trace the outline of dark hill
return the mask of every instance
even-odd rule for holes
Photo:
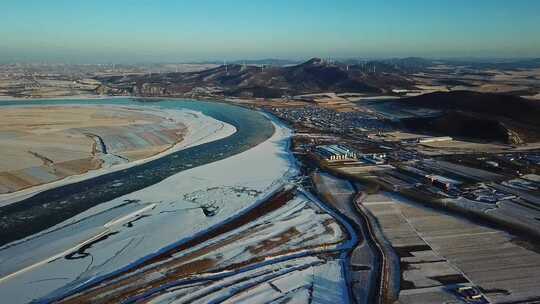
[[[431,132],[460,137],[465,137],[486,140],[492,140],[515,144],[526,142],[535,142],[540,140],[540,102],[511,95],[460,91],[452,92],[437,92],[399,100],[398,103],[405,107],[418,108],[425,108],[441,110],[441,114],[434,117],[424,117],[404,119],[402,122],[409,128],[418,131]]]
[[[408,129],[430,134],[437,134],[455,137],[461,137],[475,139],[485,141],[492,141],[516,144],[521,143],[521,139],[514,138],[509,134],[509,130],[497,120],[481,118],[476,117],[473,115],[457,111],[448,111],[438,116],[432,117],[428,117],[406,118],[401,121]]]
[[[306,93],[332,91],[335,92],[359,92],[380,93],[382,90],[365,82],[359,77],[355,77],[355,75],[341,66],[330,64],[326,64],[321,58],[314,58],[304,63],[299,65],[288,67],[283,69],[282,74],[287,83],[296,88],[298,93]]]
[[[456,110],[484,115],[504,117],[522,123],[540,126],[540,102],[512,95],[488,93],[482,93],[467,91],[454,91],[450,92],[439,92],[431,93],[399,100],[399,102],[406,106],[410,106],[444,110]]]

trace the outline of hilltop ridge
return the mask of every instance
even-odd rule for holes
[[[104,85],[111,89],[139,96],[192,96],[214,94],[237,97],[274,98],[310,93],[326,92],[381,93],[388,92],[395,88],[413,87],[413,83],[405,77],[398,74],[375,73],[368,65],[350,65],[330,62],[320,58],[313,58],[301,64],[289,66],[279,66],[228,64],[201,71],[182,73],[166,73],[160,74],[119,76],[98,78]]]

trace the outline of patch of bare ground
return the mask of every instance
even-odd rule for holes
[[[101,168],[104,163],[102,156],[108,152],[132,161],[150,157],[169,149],[182,140],[187,128],[179,122],[173,123],[165,116],[139,109],[120,107],[60,106],[33,106],[31,107],[5,107],[0,109],[1,119],[0,126],[0,194],[14,192],[31,187],[52,182],[69,176],[82,174]]]

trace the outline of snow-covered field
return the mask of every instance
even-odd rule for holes
[[[347,302],[347,292],[342,275],[342,266],[339,261],[332,260],[327,261],[317,257],[309,256],[277,263],[244,272],[208,283],[201,283],[171,288],[165,293],[150,299],[148,303],[156,304],[185,303],[308,303],[333,304]]]
[[[105,281],[93,288],[67,299],[65,303],[91,302],[110,302],[114,299],[129,299],[138,298],[149,300],[162,297],[175,300],[180,303],[193,301],[203,303],[224,301],[245,290],[247,295],[254,284],[260,284],[262,288],[278,297],[286,296],[291,291],[301,288],[311,288],[311,284],[319,282],[322,286],[332,280],[337,287],[343,284],[340,264],[334,264],[334,272],[323,271],[314,276],[312,266],[319,266],[326,263],[337,263],[336,259],[327,257],[324,259],[317,256],[328,252],[338,252],[344,243],[346,236],[339,224],[312,201],[301,193],[297,193],[294,198],[278,209],[261,216],[240,227],[179,251],[170,253],[144,267],[121,275],[110,281]],[[187,295],[179,294],[176,290],[190,285],[185,282],[196,280],[205,282],[198,291]],[[277,294],[266,282],[280,280],[280,290]],[[327,297],[322,291],[317,297]],[[248,301],[252,303],[257,303],[255,298]],[[308,281],[312,278],[315,282]]]
[[[129,266],[134,263],[205,230],[256,204],[275,191],[297,174],[297,169],[288,149],[290,130],[275,123],[276,132],[271,138],[249,150],[226,159],[181,172],[166,179],[159,183],[92,208],[36,237],[32,237],[18,244],[4,247],[0,252],[0,295],[11,303],[23,303],[49,295],[61,293],[91,280]],[[218,138],[234,131],[225,126],[209,123],[191,127],[192,133],[181,145],[196,144]],[[177,115],[198,115],[187,111]],[[212,133],[204,132],[210,126],[214,126]]]

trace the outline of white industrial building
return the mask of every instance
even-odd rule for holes
[[[341,145],[325,145],[321,146],[317,146],[315,151],[318,156],[326,160],[332,160],[330,161],[339,160],[348,160],[357,159],[358,155],[355,151],[345,146]]]

